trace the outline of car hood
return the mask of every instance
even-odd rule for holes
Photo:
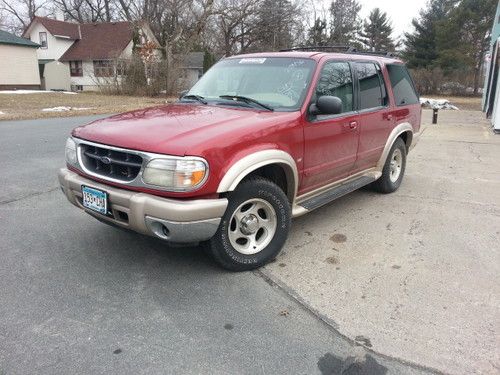
[[[132,111],[98,120],[74,129],[72,135],[82,139],[118,147],[150,152],[183,156],[210,140],[219,139],[223,141],[225,137],[244,136],[270,125],[281,122],[291,116],[291,112],[275,112],[186,103],[178,103]]]

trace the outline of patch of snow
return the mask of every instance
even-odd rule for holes
[[[0,115],[5,115],[5,113],[1,111],[0,110]]]
[[[436,99],[421,97],[420,100],[420,104],[425,108],[438,109],[442,109],[459,110],[459,108],[452,104],[449,100],[445,99]]]
[[[45,94],[58,93],[69,94],[74,95],[72,94],[77,94],[76,92],[60,91],[37,90],[36,90],[0,90],[0,94]]]
[[[42,111],[47,112],[55,112],[74,111],[78,111],[94,109],[91,107],[75,107],[61,106],[57,106],[59,107],[43,108]]]
[[[47,112],[55,112],[70,111],[72,107],[60,106],[59,107],[45,108],[42,109],[42,111]]]

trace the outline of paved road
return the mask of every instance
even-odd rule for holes
[[[69,205],[58,189],[55,172],[62,165],[65,140],[71,128],[92,118],[70,118],[0,123],[0,374],[68,374],[72,373],[141,374],[236,374],[413,374],[430,373],[424,368],[375,353],[346,339],[306,304],[295,299],[289,291],[268,279],[260,272],[234,274],[219,270],[199,248],[170,248],[160,241],[111,228],[100,223]]]

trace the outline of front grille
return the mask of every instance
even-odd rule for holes
[[[82,162],[87,170],[98,175],[123,181],[131,181],[135,179],[139,173],[142,165],[142,157],[133,153],[113,150],[107,148],[81,143],[80,143]]]

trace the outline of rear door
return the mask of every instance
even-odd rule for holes
[[[351,173],[355,164],[358,145],[358,125],[354,102],[353,72],[349,63],[345,61],[329,60],[324,63],[318,80],[312,100],[324,95],[336,96],[340,98],[343,104],[342,113],[335,115],[318,115],[310,117],[304,128],[304,172],[300,189],[301,194],[342,178]]]
[[[356,84],[359,131],[359,142],[357,159],[355,167],[356,172],[367,169],[376,165],[382,153],[389,134],[394,124],[394,116],[390,113],[388,92],[380,66],[376,62],[357,62],[353,63]]]

